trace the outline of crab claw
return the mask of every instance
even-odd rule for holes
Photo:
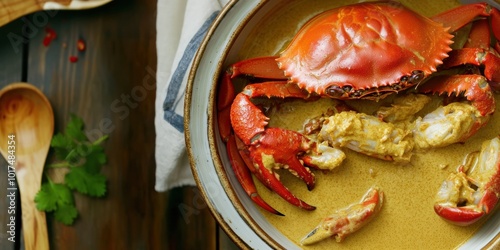
[[[236,138],[236,144],[242,159],[248,168],[257,178],[263,184],[268,188],[275,192],[288,202],[298,207],[308,210],[314,210],[314,207],[299,199],[284,186],[279,180],[276,173],[273,172],[273,166],[268,164],[273,162],[266,162],[257,155],[262,154],[270,153],[281,154],[291,156],[297,149],[297,144],[286,149],[282,148],[276,151],[272,150],[275,146],[267,144],[266,140],[263,140],[261,145],[256,147],[249,147],[242,142],[239,138]],[[341,150],[329,147],[326,145],[313,143],[310,151],[306,154],[300,156],[300,158],[306,165],[321,169],[331,169],[340,165],[346,156]],[[251,186],[246,184],[251,181],[251,177],[247,177],[240,181],[249,195],[258,205],[272,213],[279,215],[283,215],[268,206],[260,197],[257,193],[252,181]],[[270,142],[274,142],[272,131],[283,134],[283,136],[296,136],[303,140],[310,141],[297,132],[270,128],[268,136],[271,138]],[[305,170],[307,176],[310,171],[302,165],[297,165],[296,161],[291,157],[290,162],[295,162],[291,168],[298,168],[301,172]],[[289,168],[293,174],[297,172]],[[277,159],[281,161],[283,157]],[[291,148],[293,152],[288,151]],[[265,169],[261,169],[263,165]],[[314,178],[312,184],[314,186]],[[281,137],[274,137],[278,139]]]
[[[252,98],[266,97],[285,98],[289,97],[305,99],[317,98],[299,88],[297,85],[287,83],[282,70],[278,68],[275,57],[262,57],[242,61],[233,65],[222,75],[217,106],[219,131],[222,139],[227,145],[227,149],[235,175],[251,199],[261,207],[274,214],[283,215],[271,207],[258,195],[251,176],[248,170],[268,188],[290,203],[306,210],[314,210],[314,207],[299,199],[288,190],[279,180],[278,174],[274,169],[285,168],[305,182],[309,190],[314,189],[314,176],[308,167],[331,170],[339,165],[345,158],[345,154],[340,150],[312,140],[297,132],[278,128],[267,128],[269,118],[252,102]],[[239,76],[248,76],[259,79],[272,80],[247,85],[241,93],[235,95],[232,79]]]
[[[500,195],[500,139],[497,137],[493,139],[483,142],[480,153],[469,154],[462,166],[460,166],[457,173],[452,173],[442,184],[437,194],[434,209],[438,215],[449,222],[462,226],[469,225],[477,221],[486,214],[492,211],[499,199]]]
[[[308,139],[300,134],[294,131],[275,128],[268,128],[259,138],[257,143],[248,147],[249,156],[252,160],[257,169],[254,173],[259,179],[263,180],[266,186],[267,186],[291,204],[306,210],[314,210],[314,207],[299,199],[294,195],[280,182],[277,174],[273,169],[283,167],[288,169],[292,173],[301,179],[306,183],[308,190],[312,190],[315,184],[314,175],[308,168],[303,166],[297,156],[301,151],[303,152],[307,150]]]
[[[274,169],[283,167],[288,169],[305,182],[309,190],[313,190],[315,181],[313,173],[307,167],[303,166],[298,157],[310,149],[310,141],[304,136],[297,132],[289,130],[277,128],[266,128],[268,118],[263,114],[261,110],[252,103],[247,95],[239,93],[236,97],[232,105],[231,112],[231,120],[235,133],[246,147],[241,154],[250,158],[249,168],[252,172],[262,183],[275,192],[290,203],[306,210],[314,210],[314,207],[299,199],[294,195],[279,181],[278,176]],[[248,119],[244,122],[240,117],[244,117]]]
[[[254,183],[249,169],[247,166],[247,161],[248,159],[240,155],[240,147],[238,147],[238,139],[233,135],[231,135],[227,143],[227,150],[233,171],[237,179],[249,197],[258,205],[262,208],[274,214],[282,216],[283,214],[279,212],[266,203],[257,192],[256,188]]]
[[[274,170],[282,168],[287,169],[293,174],[305,182],[309,190],[313,190],[315,183],[314,175],[308,167],[312,167],[320,169],[332,169],[338,166],[345,158],[345,154],[338,149],[333,148],[310,139],[298,132],[280,128],[267,128],[269,118],[252,102],[251,98],[262,97],[276,97],[280,98],[291,97],[306,99],[312,98],[309,94],[298,88],[298,86],[281,81],[248,84],[244,90],[235,97],[231,105],[230,116],[231,125],[236,136],[241,140],[240,155],[248,162],[247,166],[254,175],[266,186],[291,204],[306,210],[314,210],[314,207],[299,199],[288,190],[279,180],[278,173]]]
[[[303,238],[300,243],[303,245],[309,245],[334,236],[337,242],[341,242],[344,238],[358,230],[370,221],[379,211],[383,203],[384,193],[377,187],[371,187],[363,197],[360,202],[341,209],[336,211],[331,215],[322,220],[320,224]]]

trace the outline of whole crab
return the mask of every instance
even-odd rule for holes
[[[293,195],[279,180],[273,168],[286,168],[306,183],[309,190],[314,188],[314,176],[309,168],[331,169],[340,163],[345,156],[334,147],[316,141],[298,132],[284,129],[267,127],[269,119],[259,107],[252,102],[253,97],[314,99],[322,97],[340,99],[365,99],[378,100],[392,94],[420,85],[425,85],[418,92],[460,94],[466,98],[478,112],[479,119],[451,143],[463,141],[474,134],[494,111],[494,100],[489,84],[500,82],[500,59],[498,55],[500,48],[500,15],[498,10],[484,3],[464,5],[429,18],[422,16],[399,3],[391,1],[377,1],[344,6],[323,12],[308,21],[299,31],[284,51],[278,56],[254,58],[235,63],[221,77],[217,104],[220,135],[227,144],[227,151],[236,176],[251,199],[263,208],[275,214],[282,215],[265,202],[258,194],[252,179],[252,173],[266,186],[292,204],[307,210],[316,209]],[[235,93],[233,78],[248,76],[259,81],[248,85],[239,93]],[[471,30],[460,41],[452,35],[466,26]],[[474,65],[475,69],[455,70],[463,65]],[[335,112],[339,113],[348,109],[340,103]],[[369,153],[382,159],[391,160],[395,158]],[[451,211],[452,207],[441,206],[441,211]]]

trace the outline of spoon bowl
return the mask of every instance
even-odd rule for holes
[[[48,99],[44,96],[42,92],[32,85],[25,83],[13,83],[0,90],[0,141],[5,142],[9,141],[15,147],[8,147],[9,143],[0,143],[0,151],[4,158],[8,159],[9,165],[15,167],[15,171],[19,189],[21,201],[22,215],[22,223],[24,238],[25,249],[49,249],[45,213],[36,209],[34,199],[36,194],[40,188],[44,165],[49,148],[54,129],[54,117],[52,108]]]

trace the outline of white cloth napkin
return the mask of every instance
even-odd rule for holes
[[[191,64],[197,49],[211,24],[222,7],[229,0],[158,0],[157,11],[157,70],[156,74],[157,86],[155,107],[156,151],[156,177],[155,190],[160,191],[166,191],[172,188],[187,185],[196,185],[190,167],[185,146],[183,122],[184,95]]]

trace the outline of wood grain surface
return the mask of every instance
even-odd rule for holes
[[[155,174],[155,139],[154,116],[156,57],[156,0],[122,0],[94,9],[79,11],[61,11],[37,12],[14,21],[0,28],[0,88],[12,82],[26,81],[38,87],[50,99],[55,115],[55,132],[61,131],[73,113],[83,118],[88,133],[91,139],[103,134],[109,134],[109,138],[105,143],[105,151],[108,157],[108,162],[101,171],[108,179],[108,191],[105,198],[97,199],[76,195],[75,201],[80,214],[73,226],[66,226],[54,220],[53,215],[47,214],[50,248],[58,249],[212,249],[233,247],[231,241],[218,228],[196,187],[177,188],[165,193],[158,193],[154,190]],[[9,220],[7,192],[7,164],[3,157],[0,161],[0,248],[6,250],[23,248],[20,236],[20,212],[19,208],[16,228],[18,236],[15,243],[9,242],[6,224]],[[58,37],[48,46],[43,45],[47,26],[55,31]],[[76,45],[78,39],[86,40],[86,52],[78,52]],[[78,62],[70,63],[69,56],[78,56]],[[6,142],[6,138],[0,138],[0,143]]]

